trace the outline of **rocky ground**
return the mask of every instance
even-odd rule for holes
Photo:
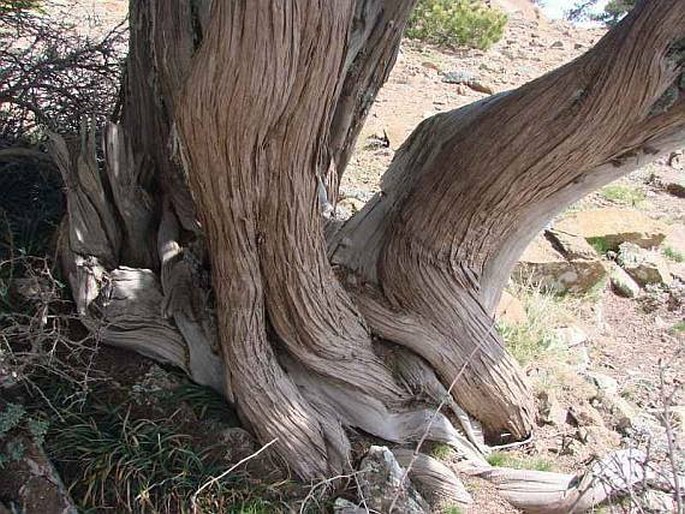
[[[672,465],[667,454],[674,455],[681,472],[685,472],[685,399],[682,388],[685,353],[685,172],[678,154],[667,160],[651,165],[591,195],[559,216],[523,255],[499,310],[499,326],[534,385],[538,402],[538,428],[532,441],[515,449],[497,451],[489,458],[495,465],[579,473],[595,458],[618,448],[637,447],[649,451],[650,458],[663,467]],[[487,51],[442,49],[405,40],[395,68],[374,104],[342,184],[338,215],[343,218],[352,214],[379,189],[380,178],[401,143],[421,120],[438,112],[453,109],[498,92],[514,88],[570,61],[591,47],[603,35],[602,29],[580,29],[563,22],[546,20],[533,9],[517,12],[522,0],[502,0],[512,12],[503,40]],[[505,513],[517,511],[495,495],[491,486],[475,478],[465,483],[474,500],[469,513]],[[84,12],[93,12],[94,27],[112,24],[126,14],[125,0],[80,2]],[[670,512],[665,496],[647,499],[652,512]],[[453,454],[436,445],[432,452],[448,465],[455,465]],[[142,382],[151,373],[149,366],[131,373],[130,383]],[[256,448],[245,433],[232,431],[246,442],[245,454]],[[97,361],[106,373],[109,359],[105,351]],[[677,436],[669,445],[665,427],[672,428]],[[616,508],[641,511],[634,504]]]

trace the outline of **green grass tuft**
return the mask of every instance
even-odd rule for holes
[[[505,341],[507,348],[520,364],[524,366],[539,359],[544,355],[560,351],[557,341],[557,336],[553,329],[563,324],[567,317],[561,304],[563,298],[539,287],[521,287],[513,294],[523,302],[527,317],[526,322],[512,325],[501,322],[498,323],[498,329]]]
[[[673,325],[669,330],[672,333],[680,334],[681,333],[685,333],[685,321],[680,321]]]
[[[553,467],[551,462],[541,457],[537,457],[519,456],[503,452],[494,452],[487,457],[487,462],[496,467],[506,467],[516,469],[524,469],[540,471],[551,471]]]
[[[622,185],[610,185],[601,189],[600,192],[601,196],[610,201],[621,204],[637,207],[645,200],[645,196],[644,192],[636,188]]]
[[[432,449],[431,454],[432,457],[439,460],[448,460],[454,453],[453,448],[446,444],[435,444]]]
[[[682,253],[670,247],[665,247],[662,253],[668,258],[675,262],[681,263],[685,261],[685,255]]]

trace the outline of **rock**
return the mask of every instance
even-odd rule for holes
[[[388,512],[393,500],[397,496],[394,511],[409,514],[427,514],[430,510],[429,506],[413,487],[407,478],[400,487],[401,480],[404,472],[391,452],[387,447],[371,446],[366,456],[360,464],[361,473],[359,477],[360,488],[368,508],[380,512]]]
[[[663,241],[661,246],[665,249],[669,249],[673,252],[685,256],[685,226],[681,225],[673,225],[668,229],[666,237]]]
[[[521,301],[506,291],[504,291],[496,310],[495,318],[499,321],[506,323],[508,325],[517,325],[526,323],[528,319],[525,309]]]
[[[652,184],[657,188],[674,196],[681,198],[685,198],[685,175],[680,171],[670,168],[663,167],[651,174],[650,183]]]
[[[492,87],[482,82],[478,77],[478,76],[468,71],[461,70],[447,72],[442,74],[442,82],[453,84],[462,84],[467,86],[475,91],[487,94],[493,94],[494,90]]]
[[[541,423],[559,427],[562,426],[566,423],[567,415],[567,410],[561,406],[554,392],[545,390],[538,393],[539,405],[539,420]]]
[[[629,298],[633,298],[639,295],[640,291],[640,285],[634,280],[623,269],[615,265],[610,274],[610,281],[614,291],[621,296]]]
[[[662,285],[667,285],[671,283],[672,279],[667,263],[662,256],[655,252],[647,251],[632,243],[622,243],[619,248],[618,262],[628,275],[633,278],[636,282],[642,286],[651,284]]]
[[[337,498],[334,503],[333,510],[334,514],[366,514],[368,511],[365,509],[356,505],[348,500],[343,498]]]
[[[578,235],[568,233],[558,230],[551,229],[545,232],[546,237],[558,251],[560,251],[568,260],[579,259],[594,260],[598,258],[598,253],[584,238]]]
[[[553,329],[555,341],[564,348],[568,348],[576,346],[588,341],[588,335],[580,327],[573,325],[570,326],[557,328]]]
[[[571,406],[567,412],[567,419],[572,426],[582,427],[603,426],[603,419],[597,410],[589,405],[583,404],[584,405]]]
[[[606,277],[606,269],[601,261],[597,258],[593,260],[587,259],[578,259],[568,260],[560,252],[553,248],[551,243],[544,238],[537,238],[527,248],[513,272],[513,277],[519,278],[524,282],[530,281],[545,288],[558,292],[585,293],[589,291]]]
[[[642,508],[645,513],[652,514],[670,514],[677,511],[677,505],[673,496],[665,492],[649,489],[642,494]]]
[[[638,414],[637,409],[626,400],[618,396],[608,396],[603,400],[603,404],[608,407],[615,421],[615,425],[622,433],[633,427]]]
[[[616,396],[618,393],[618,384],[617,380],[609,376],[596,372],[589,372],[584,375],[589,382],[596,387],[601,396],[611,395]]]
[[[564,48],[564,43],[561,41],[554,41],[556,42],[552,43],[550,47],[553,48]]]
[[[575,43],[574,45],[574,49],[577,50],[581,49],[585,47],[583,44],[579,43]]]
[[[668,229],[664,224],[634,210],[617,208],[600,208],[575,213],[561,220],[555,224],[554,229],[565,233],[578,235],[586,239],[590,244],[599,243],[607,250],[617,250],[620,244],[626,242],[633,243],[643,248],[650,248],[659,245],[666,237]]]
[[[244,429],[237,427],[231,427],[222,431],[219,436],[225,452],[224,457],[227,462],[236,462],[253,454],[258,448],[254,438]]]
[[[353,214],[359,211],[365,206],[365,202],[357,198],[351,197],[347,197],[349,198],[344,198],[338,202],[338,207],[343,209],[350,210]]]

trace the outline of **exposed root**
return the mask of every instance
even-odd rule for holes
[[[409,477],[423,497],[429,500],[431,504],[442,502],[449,504],[455,503],[465,505],[471,504],[473,500],[461,481],[451,469],[439,461],[425,454],[419,454],[416,458],[412,450],[398,448],[391,450],[400,465],[405,468],[412,463]]]
[[[461,314],[436,312],[427,317],[417,317],[404,311],[399,312],[386,306],[387,302],[367,287],[355,296],[356,302],[374,332],[385,339],[398,343],[424,358],[437,373],[443,383],[449,383],[464,369],[463,376],[452,392],[456,402],[488,428],[490,439],[495,443],[500,443],[503,435],[521,439],[529,435],[532,424],[532,403],[525,380],[515,362],[506,352],[494,329],[493,324],[482,311],[472,310]],[[433,322],[442,315],[446,318],[440,323]],[[457,296],[456,302],[463,297]]]

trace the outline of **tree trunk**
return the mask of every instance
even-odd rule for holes
[[[351,466],[350,446],[344,428],[355,427],[392,442],[418,441],[423,436],[451,444],[477,462],[481,443],[468,416],[481,422],[490,440],[525,437],[532,428],[532,404],[525,378],[493,327],[492,313],[508,274],[525,246],[554,214],[584,194],[683,143],[685,129],[682,84],[685,5],[677,0],[645,2],[584,57],[526,86],[424,121],[398,152],[383,180],[383,191],[337,232],[324,231],[323,206],[336,198],[338,184],[371,103],[391,68],[414,0],[177,2],[131,2],[131,43],[123,118],[104,131],[105,167],[99,172],[94,134],[85,130],[81,141],[68,144],[54,135],[53,152],[67,183],[69,214],[63,259],[82,318],[103,340],[177,365],[197,381],[221,391],[263,443],[277,438],[276,448],[302,479],[337,473]],[[432,416],[434,407],[444,399],[452,414]],[[664,105],[664,96],[675,87],[675,100]],[[462,422],[464,436],[450,420]]]

